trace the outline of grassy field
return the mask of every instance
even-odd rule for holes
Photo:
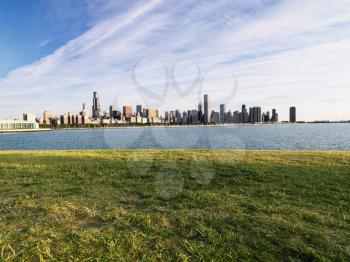
[[[319,260],[350,261],[350,153],[314,152],[186,151],[153,151],[74,151],[0,152],[0,261],[13,260],[79,261],[94,260],[106,261],[111,260],[133,261],[138,260],[253,260],[304,261]]]

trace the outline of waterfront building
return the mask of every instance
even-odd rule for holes
[[[101,110],[100,99],[97,92],[93,92],[93,103],[92,110],[93,118],[95,119],[99,119],[101,116]]]
[[[233,116],[231,110],[229,110],[226,115],[226,122],[228,123],[232,123],[233,121]]]
[[[220,107],[220,121],[221,123],[225,123],[226,121],[226,106],[225,104],[221,104]]]
[[[210,124],[211,114],[210,116],[211,112],[211,109],[210,102],[208,94],[204,95],[204,123],[208,124],[209,122]]]
[[[201,101],[198,105],[198,121],[201,123],[203,123],[203,106]]]
[[[233,114],[233,122],[236,123],[240,123],[241,119],[241,115],[239,111],[234,111]]]
[[[261,107],[252,107],[254,108],[250,108],[250,120],[252,124],[256,123],[260,123],[262,122],[262,118]]]
[[[0,130],[6,130],[25,129],[37,129],[39,128],[39,124],[37,122],[33,121],[29,121],[13,120],[0,120]]]
[[[220,123],[220,113],[213,110],[212,110],[210,118],[210,123],[217,124],[215,123]]]
[[[142,118],[143,114],[143,106],[141,105],[137,105],[136,108],[136,115],[141,116]]]
[[[109,110],[109,117],[113,119],[114,118],[113,115],[115,113],[112,113],[116,111],[116,110],[114,105],[110,105]]]
[[[248,122],[249,121],[248,117],[249,119],[249,115],[247,111],[246,106],[245,104],[242,105],[241,118],[241,122],[244,123]]]
[[[148,108],[150,109],[147,109],[147,118],[153,118],[157,117],[157,109],[152,108]]]
[[[52,113],[49,111],[44,111],[43,114],[43,121],[42,119],[43,124],[51,124],[52,117]]]
[[[80,114],[86,119],[91,117],[91,116],[90,112],[88,108],[88,105],[85,101],[83,104],[83,108],[81,113]]]
[[[278,115],[276,109],[273,109],[272,112],[271,122],[276,123],[278,122]]]
[[[194,123],[195,124],[200,122],[199,116],[199,112],[196,110],[191,110],[190,113],[190,123]]]
[[[23,113],[23,121],[32,122],[36,122],[36,118],[35,114],[31,113]]]
[[[290,111],[289,115],[290,121],[291,123],[295,123],[296,121],[296,107],[290,107]]]
[[[123,106],[123,115],[125,118],[126,119],[130,118],[132,115],[132,107],[130,106]]]

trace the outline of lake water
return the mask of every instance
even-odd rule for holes
[[[299,124],[291,125],[287,124],[283,125],[250,125],[205,127],[159,128],[116,128],[73,130],[61,130],[44,132],[0,134],[0,150],[60,150],[83,149],[229,149],[270,150],[350,150],[350,124]]]

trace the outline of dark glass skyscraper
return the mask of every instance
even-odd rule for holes
[[[297,122],[296,121],[296,107],[290,107],[290,115],[289,119],[290,117],[290,122],[293,123]]]
[[[93,118],[95,119],[99,119],[101,115],[101,111],[100,100],[98,96],[98,94],[99,93],[95,92],[93,94],[93,103],[92,110]]]
[[[210,120],[211,112],[210,103],[208,94],[204,95],[204,123],[208,124],[209,122],[210,124]]]
[[[225,104],[221,104],[220,107],[220,121],[221,123],[225,123],[226,121],[226,106]]]

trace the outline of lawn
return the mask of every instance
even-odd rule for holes
[[[218,261],[245,260],[309,261],[314,260],[350,261],[350,153],[326,152],[213,151],[163,151],[159,150],[121,151],[34,151],[0,152],[0,260],[92,261],[181,260],[214,260]]]

